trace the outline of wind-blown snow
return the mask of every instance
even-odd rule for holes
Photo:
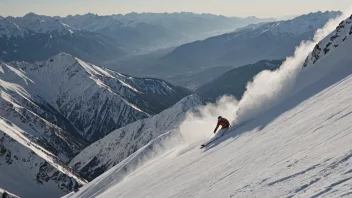
[[[146,119],[139,120],[116,130],[86,148],[70,161],[70,165],[83,175],[89,180],[93,179],[116,165],[152,141],[166,132],[169,132],[171,136],[176,132],[179,125],[184,121],[187,112],[192,112],[197,106],[206,104],[201,98],[195,95],[190,95],[177,103],[173,106],[154,116]]]
[[[296,49],[294,56],[287,58],[285,62],[281,65],[279,69],[274,71],[264,71],[258,74],[251,83],[247,84],[247,89],[238,105],[238,117],[235,123],[241,123],[249,120],[255,117],[276,105],[287,98],[294,90],[296,83],[297,76],[301,73],[303,64],[307,56],[313,49],[316,44],[324,38],[343,20],[349,16],[349,12],[343,12],[345,13],[335,19],[329,21],[323,28],[318,30],[316,33],[313,41],[303,41]]]
[[[153,160],[131,173],[121,181],[107,187],[106,184],[120,178],[106,176],[114,172],[108,172],[81,189],[82,194],[78,193],[70,197],[291,197],[295,196],[300,197],[338,197],[351,195],[352,173],[350,165],[352,161],[352,136],[351,131],[352,109],[349,102],[352,98],[352,78],[351,57],[345,57],[344,65],[285,101],[280,105],[253,120],[233,129],[223,138],[204,150],[200,150],[198,147],[183,153],[177,148],[164,155]],[[350,50],[352,45],[351,40],[348,44]],[[335,53],[339,53],[340,49],[336,49]],[[317,68],[324,63],[320,62]]]
[[[124,177],[118,177],[127,165],[136,156],[131,156],[123,162],[82,188],[81,191],[67,197],[295,197],[347,197],[352,195],[352,171],[349,165],[352,161],[351,131],[352,109],[350,102],[352,98],[352,58],[350,54],[352,47],[352,39],[347,39],[323,58],[306,69],[302,67],[309,53],[318,42],[333,30],[342,18],[327,23],[326,27],[317,33],[314,42],[304,42],[297,50],[294,57],[288,59],[279,70],[271,73],[266,71],[258,75],[248,87],[247,92],[238,105],[238,113],[228,117],[235,119],[236,127],[230,129],[226,135],[203,150],[199,149],[192,144],[185,144],[180,147],[169,148],[168,152],[150,161]],[[211,134],[212,128],[193,125],[189,127],[185,127],[181,134],[192,143],[204,138],[206,134]],[[204,124],[209,121],[216,125],[216,118],[219,108],[215,108],[209,112],[209,118],[204,121],[200,118],[198,124]],[[236,111],[236,101],[225,103],[224,107],[234,106],[232,110]],[[201,115],[195,113],[192,117],[197,124],[197,116],[201,118]],[[136,154],[143,151],[143,147]],[[316,77],[313,72],[319,73]],[[204,134],[199,136],[192,134]]]

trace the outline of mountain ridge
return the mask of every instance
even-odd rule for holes
[[[219,36],[211,37],[202,41],[198,41],[182,45],[178,47],[168,54],[159,59],[155,65],[147,68],[144,72],[152,71],[160,75],[184,74],[190,72],[196,72],[205,69],[218,66],[231,66],[236,67],[248,64],[253,64],[258,61],[267,59],[272,60],[277,60],[282,59],[294,52],[296,46],[303,40],[307,40],[312,39],[316,30],[324,25],[328,20],[341,14],[341,12],[317,12],[300,16],[288,21],[282,21],[267,23],[254,28],[244,29],[237,32],[227,33]]]
[[[22,126],[26,133],[22,134],[45,146],[45,148],[57,155],[64,161],[70,159],[91,142],[98,140],[114,130],[139,119],[150,117],[151,114],[156,114],[174,104],[179,100],[190,93],[186,90],[176,87],[162,80],[147,78],[136,78],[90,64],[65,53],[61,53],[44,62],[29,63],[23,62],[1,63],[0,70],[0,88],[1,94],[0,103],[2,107],[0,111],[0,116]]]
[[[177,130],[177,126],[185,119],[187,113],[194,111],[196,107],[206,104],[203,99],[196,95],[191,95],[186,97],[168,109],[152,117],[137,121],[116,130],[112,132],[107,136],[92,144],[83,150],[70,161],[70,165],[78,172],[87,179],[91,180],[102,174],[131,155],[138,150],[146,145],[155,138],[164,134],[164,132],[169,131]]]

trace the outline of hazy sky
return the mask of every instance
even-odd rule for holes
[[[321,10],[341,10],[352,4],[352,0],[0,0],[0,16],[22,16],[29,12],[34,12],[38,14],[49,15],[54,15],[65,16],[71,14],[75,14],[96,13],[102,15],[135,12],[178,12],[183,11],[201,13],[206,13],[219,14],[229,16],[247,16],[270,17],[277,17],[301,14]]]

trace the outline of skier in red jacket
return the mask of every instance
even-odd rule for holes
[[[222,126],[222,129],[228,129],[230,126],[230,124],[228,120],[219,116],[218,118],[218,122],[216,127],[214,131],[214,135],[215,134],[217,130],[220,125]]]
[[[203,144],[202,143],[201,148],[204,148],[205,147],[219,138],[222,137],[227,130],[230,126],[230,124],[228,120],[219,116],[218,118],[218,122],[216,127],[214,131],[214,135],[221,124],[222,127],[221,130],[213,137]]]

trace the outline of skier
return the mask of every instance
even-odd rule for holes
[[[216,127],[214,131],[214,135],[215,134],[217,130],[220,125],[222,126],[222,129],[228,129],[230,126],[230,124],[228,120],[219,116],[218,118],[218,122]]]
[[[218,118],[218,122],[216,127],[214,131],[215,137],[213,137],[213,138],[209,140],[205,143],[201,145],[201,148],[203,148],[216,140],[224,135],[224,131],[225,133],[226,131],[230,126],[230,124],[228,120],[219,116]],[[221,130],[216,134],[216,132],[220,125],[222,126]]]

